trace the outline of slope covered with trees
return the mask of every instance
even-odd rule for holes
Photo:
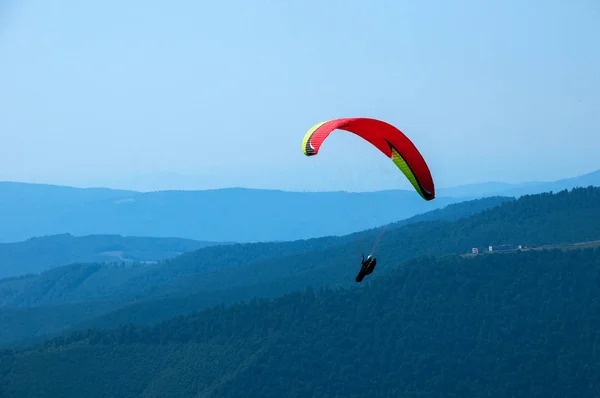
[[[149,290],[155,290],[158,286],[194,275],[258,263],[271,259],[279,259],[295,255],[305,255],[315,252],[327,251],[335,247],[346,246],[370,241],[375,237],[380,236],[384,228],[377,228],[345,236],[319,238],[286,242],[270,242],[266,243],[218,245],[187,253],[169,261],[162,261],[158,264],[123,268],[98,264],[73,264],[44,272],[40,275],[29,275],[24,277],[0,280],[0,304],[4,306],[22,306],[64,304],[76,301],[101,299],[122,295],[129,298]],[[425,221],[448,220],[458,220],[512,199],[499,197],[472,201],[451,205],[444,209],[416,216],[385,227],[386,231]],[[67,252],[87,252],[120,248],[115,243],[99,245],[97,240],[112,239],[112,237],[99,237],[69,238],[68,234],[64,240],[74,241],[73,248]],[[39,253],[47,252],[50,247],[58,251],[57,247],[50,244],[58,237],[31,239],[29,248]],[[159,251],[170,244],[170,240],[158,238],[135,238]],[[82,271],[86,274],[82,283],[77,283],[81,278]],[[51,290],[47,290],[44,286],[51,286]],[[134,241],[127,240],[132,246]],[[12,244],[6,248],[13,248]]]
[[[14,277],[41,272],[59,266],[75,263],[97,262],[102,263],[117,263],[124,266],[139,262],[146,263],[151,263],[178,256],[183,253],[197,250],[206,247],[221,244],[212,242],[203,242],[185,239],[175,238],[127,237],[116,235],[93,235],[78,237],[68,234],[56,235],[32,238],[22,242],[10,243],[0,243],[0,278]]]
[[[88,330],[65,335],[36,347],[19,350],[4,350],[0,356],[0,394],[4,397],[46,396],[127,397],[343,397],[456,396],[591,397],[600,395],[600,370],[596,365],[600,359],[600,304],[598,288],[600,281],[600,249],[562,251],[558,250],[486,255],[473,258],[449,256],[439,259],[420,256],[361,286],[350,289],[303,290],[271,301],[258,299],[226,307],[221,306],[147,327],[125,325],[113,330]]]
[[[454,221],[437,220],[369,231],[349,237],[316,239],[296,242],[240,245],[206,248],[156,266],[140,267],[125,270],[90,264],[59,268],[36,278],[23,278],[0,284],[0,299],[5,310],[19,308],[6,328],[10,333],[0,334],[4,343],[15,341],[16,329],[24,339],[71,328],[108,327],[128,322],[147,324],[167,319],[175,315],[193,312],[206,307],[256,297],[273,297],[306,287],[343,286],[353,285],[362,251],[368,252],[376,245],[378,261],[377,274],[384,274],[392,267],[416,256],[471,252],[470,248],[509,243],[531,245],[577,242],[600,239],[600,188],[591,188],[525,197]],[[21,307],[44,307],[46,314],[55,312],[56,316],[52,329],[37,315],[39,311]],[[70,315],[69,308],[80,312],[82,302],[90,308],[81,319]]]

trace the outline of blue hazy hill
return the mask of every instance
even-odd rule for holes
[[[395,190],[359,193],[345,192],[298,192],[237,188],[191,191],[174,191],[143,192],[105,189],[84,189],[47,185],[0,182],[0,242],[15,242],[38,236],[69,233],[74,235],[111,234],[130,236],[176,237],[204,241],[248,242],[292,240],[324,236],[343,235],[383,225],[441,208],[453,203],[489,196],[518,196],[590,186],[600,186],[600,170],[582,176],[551,182],[518,184],[486,183],[453,188],[440,189],[437,198],[429,203],[424,201],[413,191]]]

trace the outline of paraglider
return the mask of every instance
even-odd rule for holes
[[[395,165],[399,168],[422,198],[429,201],[435,198],[435,188],[430,171],[423,157],[411,141],[400,130],[386,122],[370,118],[343,118],[327,121],[316,124],[305,134],[302,145],[304,154],[309,157],[317,155],[321,146],[328,136],[336,129],[344,130],[356,134],[377,148],[393,161]]]
[[[377,148],[391,160],[406,177],[420,196],[427,201],[433,200],[435,196],[435,186],[428,166],[420,153],[408,137],[397,128],[386,122],[371,118],[342,118],[321,122],[315,125],[305,134],[302,145],[303,153],[307,156],[313,156],[317,155],[326,138],[336,129],[348,131],[357,135]],[[365,276],[373,273],[377,260],[369,255],[366,261],[363,254],[360,271],[356,278],[356,282],[361,282]]]
[[[361,268],[358,275],[356,276],[355,281],[360,283],[363,280],[366,275],[370,275],[374,270],[376,266],[376,258],[372,258],[372,256],[368,254],[367,260],[365,260],[364,255],[363,253],[361,263]]]

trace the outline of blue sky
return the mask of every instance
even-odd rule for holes
[[[302,136],[315,122],[338,117],[365,116],[387,120],[402,129],[425,155],[439,188],[490,180],[514,182],[557,179],[585,173],[600,168],[600,76],[600,50],[600,5],[596,0],[422,1],[280,0],[262,1],[80,1],[10,0],[2,2],[0,18],[0,180],[40,182],[81,186],[108,186],[140,189],[203,188],[238,186],[300,190],[359,190],[411,188],[392,162],[360,139],[346,132],[334,132],[317,157],[305,158],[301,151]]]

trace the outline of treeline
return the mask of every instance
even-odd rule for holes
[[[347,397],[454,396],[591,397],[600,395],[600,303],[600,249],[562,250],[487,255],[473,258],[450,256],[444,258],[422,257],[407,262],[386,275],[353,289],[307,289],[273,300],[255,299],[246,303],[212,308],[192,315],[178,317],[151,327],[128,325],[112,330],[90,330],[68,334],[26,350],[4,350],[0,356],[1,396],[122,397]]]

